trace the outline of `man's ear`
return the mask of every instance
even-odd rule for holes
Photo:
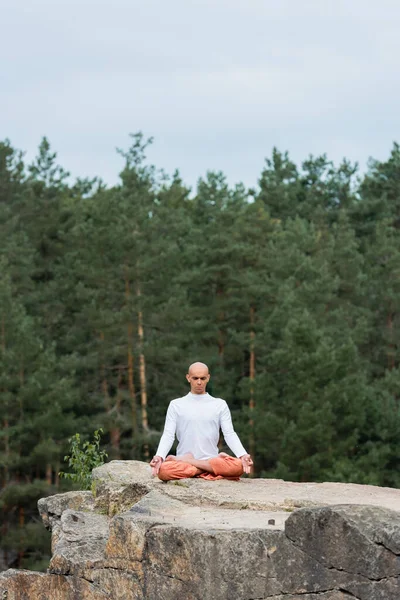
[[[190,375],[188,374],[186,374],[186,378],[189,383],[190,383]]]

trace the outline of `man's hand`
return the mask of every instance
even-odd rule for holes
[[[246,454],[240,457],[240,458],[242,462],[244,473],[245,473],[249,474],[254,463],[250,455],[248,454]]]
[[[157,476],[159,472],[161,465],[164,460],[161,456],[155,455],[157,456],[154,456],[150,463],[150,465],[152,469],[152,476]]]

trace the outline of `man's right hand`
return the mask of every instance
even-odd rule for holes
[[[159,472],[161,465],[164,460],[161,456],[155,455],[157,456],[154,456],[150,463],[150,464],[152,471],[152,476],[157,476]]]
[[[240,457],[240,458],[242,462],[244,474],[245,473],[249,474],[250,473],[254,463],[250,455],[248,454],[246,454]]]

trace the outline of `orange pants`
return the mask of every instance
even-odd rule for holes
[[[209,480],[213,480],[226,479],[238,481],[243,473],[243,465],[240,459],[225,455],[219,455],[208,460],[213,469],[214,473],[202,471],[195,467],[189,464],[179,460],[164,461],[161,466],[158,476],[161,480],[165,481],[196,477]]]

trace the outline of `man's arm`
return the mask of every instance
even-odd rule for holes
[[[243,468],[245,473],[250,473],[253,462],[251,456],[247,453],[233,427],[231,415],[229,408],[226,402],[221,414],[220,421],[220,425],[226,443],[235,455],[242,460]]]
[[[157,475],[161,466],[174,442],[176,429],[176,415],[174,407],[171,402],[167,411],[164,430],[158,446],[157,452],[150,463],[153,475]]]

